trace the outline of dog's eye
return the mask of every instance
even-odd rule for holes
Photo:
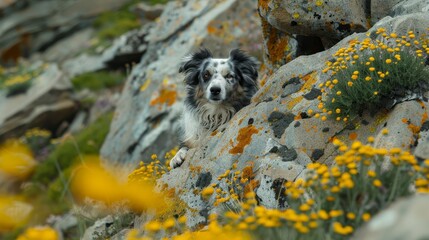
[[[207,81],[209,80],[211,75],[210,74],[209,72],[205,72],[203,76],[203,78],[206,82]]]
[[[230,74],[228,74],[224,77],[227,79],[232,79],[234,77]]]

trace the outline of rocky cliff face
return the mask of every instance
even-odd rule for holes
[[[310,1],[312,2],[298,0],[290,1],[273,1],[267,0],[258,2],[258,7],[261,16],[264,35],[265,62],[269,70],[273,71],[298,56],[312,54],[331,47],[340,40],[349,35],[355,32],[365,32],[380,20],[386,16],[393,16],[395,13],[394,7],[397,13],[402,6],[394,6],[400,2],[400,0],[391,0],[385,1],[381,0],[371,1],[360,0],[346,1]],[[426,4],[421,1],[416,1],[413,3],[407,1],[398,5],[406,5],[408,9],[414,9],[417,11],[425,11],[415,4]]]
[[[317,86],[326,81],[329,75],[321,73],[326,63],[339,48],[345,47],[351,39],[363,39],[367,37],[366,33],[352,35],[339,42],[336,46],[326,51],[310,56],[303,56],[282,67],[270,77],[254,98],[254,103],[243,109],[225,126],[204,141],[201,148],[194,149],[188,152],[185,163],[180,167],[171,171],[162,178],[160,182],[180,192],[180,196],[194,211],[189,212],[194,220],[193,225],[205,220],[203,213],[212,212],[205,206],[211,206],[192,190],[196,188],[202,189],[217,182],[217,177],[237,163],[239,171],[249,166],[257,169],[255,178],[260,184],[256,191],[262,205],[275,208],[288,205],[276,197],[278,182],[292,181],[298,177],[303,176],[307,164],[313,162],[329,162],[338,153],[330,142],[333,137],[349,142],[356,140],[366,141],[368,136],[376,136],[376,146],[391,148],[413,149],[419,132],[414,131],[410,126],[427,131],[421,126],[426,124],[429,105],[425,102],[410,101],[399,104],[389,113],[379,113],[373,116],[365,115],[350,123],[324,122],[307,114],[310,109],[317,109],[319,90]],[[370,35],[380,26],[398,34],[405,33],[411,23],[414,29],[424,31],[429,21],[426,13],[385,18],[368,31]],[[386,126],[390,131],[389,136],[382,136],[380,130]],[[210,180],[202,183],[201,179],[208,176]],[[406,119],[405,124],[401,119]]]
[[[5,64],[9,64],[15,61],[20,57],[28,57],[35,52],[46,50],[54,43],[91,24],[90,19],[105,11],[117,9],[128,1],[65,1],[61,2],[53,1],[24,1],[0,1],[0,20],[2,23],[0,26],[0,63]]]
[[[106,164],[114,165],[127,166],[128,170],[134,168],[139,161],[144,160],[148,161],[153,153],[163,156],[170,149],[178,145],[177,130],[177,119],[181,113],[184,94],[184,86],[182,82],[182,77],[178,73],[178,65],[183,57],[200,47],[206,47],[212,50],[215,56],[228,56],[230,50],[234,48],[241,48],[251,54],[260,51],[260,44],[261,39],[256,9],[256,1],[247,0],[243,1],[227,0],[229,1],[194,1],[172,2],[167,5],[157,25],[151,28],[149,34],[146,38],[148,46],[141,62],[135,66],[124,88],[110,132],[101,152]]]
[[[304,175],[307,164],[312,162],[331,163],[337,151],[331,143],[334,137],[348,143],[357,140],[365,141],[370,136],[375,136],[375,146],[406,149],[416,153],[420,158],[427,158],[428,103],[426,98],[397,102],[391,110],[372,114],[366,113],[348,122],[324,121],[314,116],[323,111],[318,109],[318,97],[322,94],[319,84],[324,84],[332,75],[323,71],[335,52],[352,42],[370,38],[375,41],[377,29],[382,28],[400,35],[406,35],[410,29],[417,34],[424,33],[429,25],[428,5],[426,1],[402,2],[393,7],[399,1],[372,1],[370,6],[366,5],[368,1],[328,1],[314,1],[306,5],[299,1],[282,1],[277,4],[272,1],[259,1],[259,10],[261,15],[267,68],[274,71],[264,82],[250,105],[238,112],[230,122],[220,128],[201,142],[201,147],[189,150],[184,165],[165,174],[158,182],[159,189],[172,189],[187,206],[188,225],[193,226],[206,222],[208,214],[221,211],[214,203],[214,196],[207,201],[201,198],[201,190],[212,184],[222,184],[217,178],[232,169],[248,172],[259,203],[270,208],[287,208],[287,200],[282,195],[284,182],[294,180]],[[211,48],[216,56],[224,56],[230,48],[239,47],[252,53],[259,50],[258,23],[254,10],[255,1],[189,1],[182,3],[173,2],[168,5],[157,26],[153,27],[146,39],[148,46],[141,62],[133,70],[127,81],[108,138],[104,144],[102,154],[106,165],[124,166],[127,170],[135,167],[140,160],[147,160],[152,153],[163,154],[178,144],[176,132],[184,93],[180,77],[177,73],[177,65],[181,58],[200,46]],[[309,50],[305,47],[316,43],[321,47]],[[314,55],[298,57],[304,50]],[[381,130],[387,128],[391,133],[387,136],[383,135]]]

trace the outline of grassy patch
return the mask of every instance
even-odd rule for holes
[[[396,102],[406,98],[420,98],[429,88],[429,67],[425,64],[428,53],[429,38],[425,37],[417,40],[413,32],[409,32],[407,36],[398,36],[394,33],[387,35],[382,28],[376,32],[382,35],[381,40],[374,41],[369,38],[359,42],[353,40],[348,48],[342,48],[334,55],[335,59],[327,63],[328,67],[325,72],[331,71],[332,75],[331,79],[321,86],[324,96],[319,108],[338,121],[346,121],[357,116],[366,110],[376,112],[381,109],[390,109]]]
[[[109,113],[101,117],[96,121],[81,132],[75,136],[66,137],[53,151],[48,157],[48,158],[36,167],[35,172],[32,178],[33,181],[45,184],[45,185],[50,183],[59,176],[59,173],[68,168],[78,161],[82,155],[98,155],[105,138],[108,133],[113,114]]]
[[[130,12],[127,8],[126,10],[113,11],[104,13],[99,16],[94,22],[94,27],[97,31],[97,37],[101,42],[107,40],[112,40],[131,30],[140,26],[140,23],[136,15]]]
[[[76,90],[87,89],[93,90],[93,91],[117,86],[124,82],[126,75],[120,72],[113,72],[101,71],[99,72],[95,72],[85,73],[78,76],[72,79],[72,84]]]
[[[130,7],[139,2],[141,2],[137,0],[133,0],[126,4],[118,10],[113,11],[109,11],[101,14],[94,20],[93,25],[96,31],[96,34],[98,45],[105,45],[112,41],[114,38],[118,37],[127,32],[140,26],[140,22],[137,15],[131,12],[130,11]]]
[[[131,12],[130,9],[135,4],[142,2],[141,0],[132,0],[123,6],[118,10],[113,11],[109,11],[101,14],[93,21],[93,26],[96,31],[96,37],[94,45],[88,52],[95,52],[95,49],[100,46],[103,47],[108,47],[114,39],[133,29],[139,28],[141,25],[139,18],[139,16]],[[152,5],[159,4],[165,4],[170,0],[145,0],[143,1]]]

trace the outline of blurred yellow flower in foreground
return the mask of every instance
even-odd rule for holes
[[[14,196],[0,196],[0,232],[10,231],[15,228],[24,224],[28,219],[33,209],[32,206],[22,201],[20,197]]]
[[[24,179],[30,175],[36,165],[36,162],[33,157],[30,149],[23,144],[15,140],[6,143],[0,147],[0,174],[3,173],[7,175],[8,177],[12,177],[20,179]]]
[[[159,194],[154,192],[153,185],[143,182],[121,182],[114,176],[101,167],[97,162],[98,157],[92,157],[85,157],[84,161],[85,163],[75,168],[75,172],[71,186],[72,192],[78,200],[83,200],[87,198],[104,202],[108,204],[116,203],[126,201],[133,210],[140,211],[148,209],[158,210],[166,206],[163,197]]]
[[[53,229],[49,227],[33,227],[35,228],[30,228],[25,231],[24,233],[19,236],[18,236],[17,240],[55,240],[59,239],[58,233]]]
[[[242,231],[236,230],[227,230],[223,228],[219,227],[214,229],[209,227],[209,229],[205,231],[190,232],[188,231],[180,235],[172,237],[173,240],[191,240],[195,239],[202,240],[248,240],[252,239],[249,234],[246,233]]]

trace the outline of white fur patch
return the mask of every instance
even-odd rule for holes
[[[231,86],[228,83],[225,77],[227,74],[231,72],[231,71],[230,67],[228,63],[228,59],[219,58],[217,59],[210,59],[209,62],[207,69],[211,74],[212,78],[209,85],[206,90],[205,94],[207,99],[211,99],[211,94],[210,90],[213,86],[214,87],[220,88],[220,99],[225,101],[227,92],[232,90]]]
[[[187,147],[182,147],[171,160],[170,163],[170,167],[173,169],[180,166],[183,162],[185,159],[188,149]]]
[[[183,135],[183,141],[189,143],[191,147],[196,146],[202,137],[206,136],[216,129],[220,126],[228,122],[232,117],[235,113],[235,109],[232,107],[227,107],[223,105],[219,104],[215,104],[205,103],[195,109],[190,109],[186,107],[184,113],[182,120],[182,124],[184,132]]]

